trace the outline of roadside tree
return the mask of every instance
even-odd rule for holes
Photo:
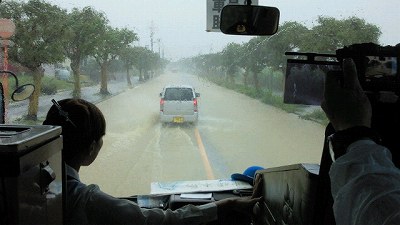
[[[275,70],[279,70],[283,72],[285,70],[285,66],[286,59],[285,52],[295,51],[299,51],[303,47],[303,43],[307,41],[305,35],[309,33],[308,28],[301,24],[297,22],[284,22],[280,27],[279,32],[272,36],[267,38],[267,40],[262,44],[262,48],[264,48],[266,53],[268,57],[267,65]]]
[[[143,81],[149,78],[149,72],[153,72],[154,70],[158,68],[161,62],[159,55],[146,48],[142,47],[135,46],[134,48],[133,46],[133,52],[135,52],[136,57],[134,61],[134,65],[139,71],[139,81]]]
[[[74,78],[74,84],[73,97],[77,98],[81,97],[80,67],[83,59],[88,56],[94,53],[95,46],[99,45],[101,35],[105,32],[106,25],[108,22],[105,15],[102,13],[97,11],[90,7],[86,7],[82,9],[74,8],[68,17],[68,28],[71,34],[69,41],[65,46],[65,52],[67,56],[71,61],[70,65],[73,72]]]
[[[67,12],[54,5],[38,0],[32,0],[27,2],[12,1],[2,4],[0,10],[2,18],[3,17],[12,19],[16,26],[16,33],[11,39],[15,45],[9,51],[9,55],[10,59],[29,69],[33,75],[33,81],[36,89],[30,99],[29,103],[27,119],[37,120],[37,116],[39,103],[39,97],[41,93],[41,83],[44,73],[43,64],[53,64],[62,62],[66,59],[63,48],[66,44],[69,35],[69,31],[65,22],[67,19]]]
[[[265,67],[267,65],[268,57],[268,50],[264,48],[262,48],[262,44],[266,41],[265,37],[257,37],[250,40],[250,41],[245,44],[246,48],[246,51],[245,56],[247,65],[253,76],[253,84],[257,92],[261,90],[259,77],[260,73]]]
[[[232,83],[234,83],[234,76],[238,69],[238,65],[236,62],[240,60],[241,56],[240,52],[241,46],[240,44],[236,43],[229,43],[222,51],[222,56],[221,54],[223,66],[225,67],[226,71],[226,78],[227,82]]]
[[[136,48],[131,46],[128,46],[128,47],[122,50],[119,58],[123,63],[124,67],[126,71],[126,75],[127,83],[129,87],[132,87],[132,83],[130,77],[130,71],[135,64],[135,63],[138,59],[138,52]]]
[[[112,60],[116,59],[128,45],[137,39],[136,33],[125,28],[122,29],[114,28],[107,26],[105,32],[101,35],[99,43],[95,46],[95,50],[93,56],[95,58],[101,69],[101,77],[100,94],[110,94],[107,87],[108,77],[108,67]]]
[[[363,19],[355,17],[340,20],[330,17],[324,17],[320,16],[317,20],[317,24],[315,25],[304,39],[303,46],[299,49],[302,51],[308,51],[324,53],[335,53],[336,49],[355,43],[359,43],[370,42],[379,43],[379,38],[382,33],[379,27],[373,24],[368,23]]]

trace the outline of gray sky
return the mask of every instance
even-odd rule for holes
[[[115,0],[111,1],[101,0],[47,0],[50,2],[68,10],[74,7],[82,8],[89,5],[106,14],[111,26],[129,28],[138,34],[140,40],[135,44],[150,47],[150,28],[153,23],[154,31],[154,51],[158,51],[159,47],[164,51],[165,57],[173,60],[194,55],[220,51],[228,42],[247,42],[251,37],[225,35],[217,32],[206,32],[206,0],[153,0],[149,1],[127,0]],[[280,9],[281,16],[280,23],[295,20],[309,26],[315,21],[318,15],[332,16],[336,18],[346,18],[356,14],[369,22],[380,26],[382,31],[381,44],[396,44],[400,42],[399,22],[400,18],[400,6],[397,0],[337,0],[333,1],[319,0],[259,0],[259,5],[275,6]]]

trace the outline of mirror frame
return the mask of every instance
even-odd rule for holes
[[[27,99],[32,95],[35,90],[35,86],[32,84],[26,84],[18,87],[17,88],[12,94],[11,97],[13,101],[22,101]],[[21,97],[17,96],[19,95],[23,96]]]

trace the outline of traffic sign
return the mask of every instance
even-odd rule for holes
[[[7,39],[14,35],[15,31],[15,25],[13,21],[9,19],[1,18],[0,21],[0,37],[3,39]]]
[[[219,27],[220,25],[220,14],[223,7],[228,4],[243,5],[248,1],[246,0],[207,0],[207,13],[206,18],[207,16],[206,27],[206,31],[209,32],[221,32]],[[258,5],[258,0],[253,0],[251,5]]]

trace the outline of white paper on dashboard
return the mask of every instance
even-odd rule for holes
[[[180,195],[180,198],[191,199],[211,199],[212,197],[212,193],[185,193]]]
[[[219,191],[223,191],[241,189],[252,189],[252,185],[242,181],[232,180],[202,180],[198,181],[186,181],[164,182],[151,182],[151,194],[166,194],[187,193],[210,192]]]

